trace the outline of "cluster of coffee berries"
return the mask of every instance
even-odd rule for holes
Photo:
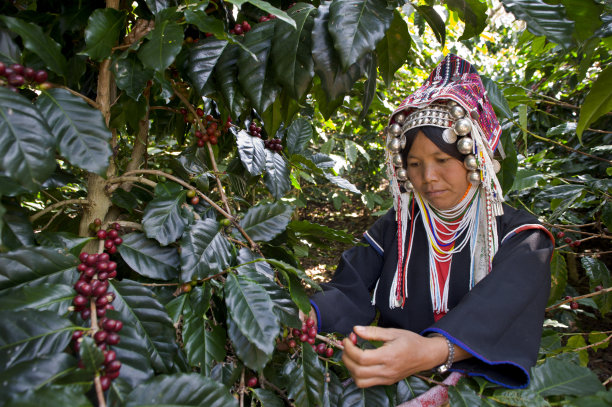
[[[101,229],[97,231],[96,235],[100,240],[104,240],[104,247],[108,254],[114,254],[117,250],[117,246],[121,245],[123,242],[122,238],[119,235],[120,225],[117,223],[113,223],[111,227],[106,230]]]
[[[243,21],[242,23],[236,23],[234,27],[230,29],[230,33],[236,35],[243,35],[251,30],[251,26],[250,25],[247,21]]]
[[[203,123],[206,127],[205,133],[199,130],[195,130],[194,134],[197,139],[196,143],[198,147],[203,147],[207,141],[208,142],[213,145],[216,145],[218,143],[218,139],[221,135],[221,131],[218,127],[217,121],[210,115],[206,115],[206,117],[203,121]]]
[[[257,126],[254,121],[250,123],[248,129],[251,136],[261,138],[261,132],[262,128]]]
[[[80,313],[83,320],[89,319],[91,315],[91,310],[89,306],[91,300],[95,301],[97,318],[104,317],[108,309],[114,309],[111,304],[114,299],[114,293],[107,291],[109,284],[108,280],[117,276],[117,262],[111,261],[108,253],[90,254],[84,252],[80,254],[79,258],[81,262],[76,268],[81,274],[74,286],[77,294],[73,300],[75,311]]]
[[[279,139],[271,139],[269,140],[264,140],[264,147],[270,149],[270,150],[279,152],[283,150],[282,141]]]
[[[580,240],[574,240],[569,237],[565,237],[565,233],[563,231],[559,231],[556,235],[558,239],[563,239],[564,242],[570,247],[578,247],[582,244]]]
[[[10,90],[17,91],[18,88],[29,82],[29,83],[42,84],[46,82],[48,75],[45,70],[35,70],[29,67],[25,67],[20,64],[14,64],[7,66],[2,62],[0,62],[0,84],[3,86],[7,86]]]
[[[260,22],[264,22],[272,20],[277,18],[275,15],[270,13],[270,14],[265,15],[260,17],[258,21]],[[293,4],[295,4],[294,2]]]
[[[329,358],[333,356],[335,350],[331,347],[328,347],[326,343],[322,342],[315,345],[316,342],[317,330],[315,326],[315,321],[309,317],[302,325],[301,330],[296,328],[292,329],[292,334],[293,338],[296,338],[303,343],[305,342],[311,345],[314,351],[321,355]],[[289,339],[287,344],[290,348],[294,348],[298,345],[295,339]]]
[[[570,301],[569,304],[569,305],[572,310],[576,310],[579,308],[579,304],[575,301]],[[572,300],[573,297],[569,296],[565,296],[564,299],[565,300]]]
[[[196,205],[199,203],[200,199],[196,194],[196,191],[191,189],[187,191],[187,198],[189,198],[192,205]]]

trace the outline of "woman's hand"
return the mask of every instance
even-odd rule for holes
[[[303,322],[301,323],[305,323],[308,318],[312,318],[313,322],[314,320],[314,325],[313,325],[317,330],[318,320],[314,308],[311,308],[308,315],[304,314],[300,308],[299,311],[299,319]]]
[[[377,349],[363,350],[355,345],[346,337],[343,342],[344,350],[342,359],[352,376],[357,386],[363,388],[378,385],[387,385],[395,383],[415,373],[433,368],[446,362],[448,355],[448,349],[446,341],[443,337],[424,337],[407,330],[369,326],[356,326],[353,331],[359,336],[367,340],[384,341],[383,345]]]

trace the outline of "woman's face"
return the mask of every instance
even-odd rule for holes
[[[409,178],[415,190],[434,207],[440,210],[450,209],[460,201],[470,186],[467,176],[467,171],[462,162],[442,151],[419,130],[407,156],[407,168]]]

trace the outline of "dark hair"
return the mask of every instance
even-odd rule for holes
[[[433,126],[423,126],[419,127],[416,127],[409,130],[404,134],[406,138],[406,145],[402,152],[403,161],[406,162],[408,154],[419,131],[420,131],[440,149],[440,150],[458,160],[463,161],[464,157],[457,149],[456,143],[449,144],[445,141],[442,136],[444,129]]]

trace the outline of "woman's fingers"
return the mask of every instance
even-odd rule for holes
[[[383,328],[376,326],[354,326],[354,332],[360,337],[367,340],[371,340],[387,342],[396,339],[400,335],[401,331],[397,329],[391,328]]]

